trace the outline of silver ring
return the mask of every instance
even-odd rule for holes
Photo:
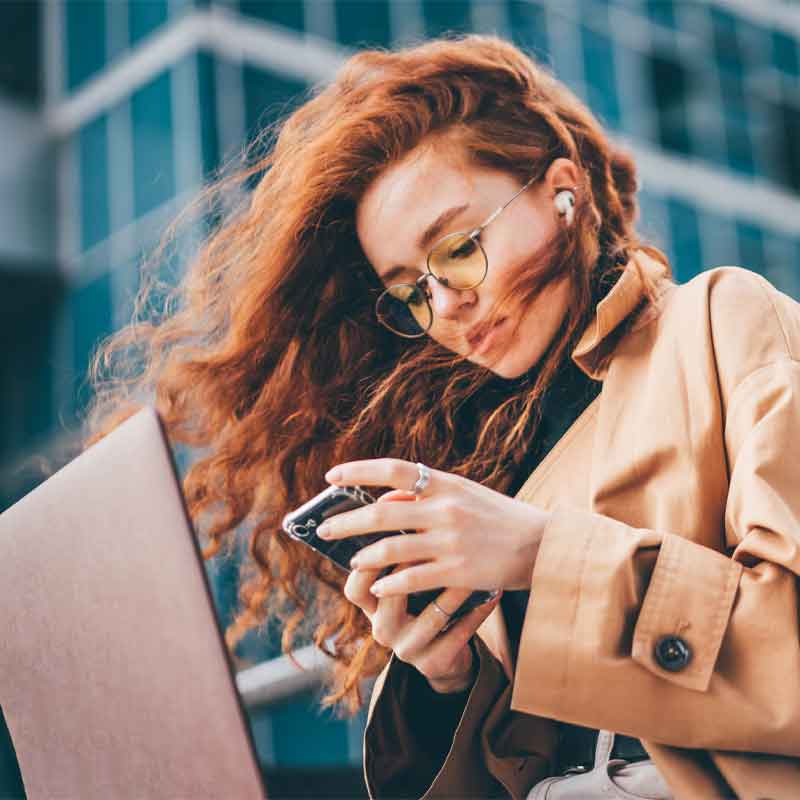
[[[445,611],[440,607],[435,599],[430,602],[434,607],[437,610],[447,618],[450,619],[453,615]]]
[[[421,463],[417,462],[416,466],[417,466],[419,473],[419,477],[413,487],[413,492],[416,496],[420,496],[430,482],[430,471],[428,467]]]

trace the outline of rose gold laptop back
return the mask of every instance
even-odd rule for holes
[[[258,765],[217,622],[200,555],[188,522],[171,455],[155,411],[145,408],[0,515],[0,699],[15,746],[28,798],[80,798],[84,800],[119,798],[235,798],[239,800],[265,797]]]

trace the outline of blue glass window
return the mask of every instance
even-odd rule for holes
[[[233,547],[231,553],[223,554],[223,549],[214,558],[204,562],[204,566],[214,602],[218,622],[223,633],[232,622],[236,613],[240,610],[239,593],[241,564],[249,559],[247,553],[248,543],[241,537]],[[242,665],[252,665],[281,656],[281,640],[282,628],[276,619],[270,618],[264,627],[249,630],[235,647],[235,655]],[[178,464],[181,476],[184,476],[190,462],[190,454],[186,452],[184,465]],[[260,709],[255,712],[256,716],[263,715],[266,710]],[[297,647],[302,647],[305,642],[298,640]],[[179,448],[176,455],[182,455]]]
[[[0,371],[0,384],[3,388],[0,403],[0,459],[10,452],[23,451],[31,446],[32,440],[48,431],[53,420],[53,391],[52,348],[54,315],[62,296],[63,281],[57,272],[23,270],[10,271],[0,277],[0,316],[7,345]],[[13,485],[26,474],[24,469],[14,476],[7,475]],[[36,470],[29,470],[32,478],[44,476]]]
[[[69,299],[73,329],[73,366],[75,377],[75,410],[82,409],[89,397],[88,386],[86,382],[88,368],[91,356],[100,340],[112,332],[112,300],[111,277],[109,272],[104,272],[101,276],[72,292]]]
[[[149,288],[146,312],[148,317],[154,319],[158,318],[167,311],[166,304],[172,289],[177,286],[182,277],[185,264],[186,238],[192,235],[190,230],[186,230],[179,233],[170,247],[162,253],[156,262],[152,258],[153,252],[143,248],[135,257],[132,267],[137,275],[130,280],[136,290],[142,283],[147,283]]]
[[[470,0],[423,0],[422,7],[424,17],[426,36],[435,37],[447,32],[467,32],[471,30]]]
[[[638,192],[637,197],[640,213],[636,228],[644,240],[653,244],[666,252],[670,235],[667,222],[667,209],[663,196],[644,189]]]
[[[694,207],[677,198],[670,198],[667,203],[671,242],[670,258],[675,278],[679,282],[685,282],[702,270],[702,253],[697,211]]]
[[[738,172],[749,175],[755,174],[755,166],[751,136],[747,125],[736,119],[732,119],[726,115],[726,126],[725,133],[728,152],[728,163],[730,167]]]
[[[224,631],[233,620],[235,613],[238,609],[238,590],[240,562],[238,558],[217,556],[213,559],[204,562],[220,627]]]
[[[772,31],[772,62],[775,67],[790,75],[796,76],[800,75],[800,46],[796,40],[791,36],[781,31]]]
[[[170,73],[164,73],[132,95],[131,101],[133,125],[134,211],[137,218],[171,199],[175,193],[175,185]]]
[[[347,721],[332,718],[330,711],[324,712],[320,710],[316,693],[307,692],[280,704],[270,707],[259,713],[269,715],[271,721],[274,764],[286,767],[297,766],[319,766],[345,764],[349,761]],[[298,748],[298,742],[303,742],[303,746]]]
[[[764,241],[765,261],[764,274],[773,285],[796,300],[800,300],[800,240],[775,230],[765,231]]]
[[[27,104],[38,106],[42,98],[43,70],[39,67],[42,63],[42,32],[45,4],[38,2],[20,2],[7,2],[0,5],[0,24],[5,31],[2,40],[3,50],[0,71],[0,86],[5,97],[23,101]]]
[[[108,237],[110,228],[108,151],[108,131],[107,118],[104,114],[85,126],[78,134],[79,188],[81,215],[81,250],[85,250]]]
[[[750,175],[755,173],[754,156],[747,99],[741,75],[730,71],[721,71],[720,76],[720,86],[728,166],[737,171]]]
[[[646,0],[645,5],[647,15],[655,22],[666,27],[675,28],[677,27],[674,4],[671,0]]]
[[[212,5],[213,0],[168,0],[170,15],[173,19],[196,8],[206,8]]]
[[[774,136],[771,141],[772,146],[771,161],[771,173],[775,180],[797,193],[800,193],[800,143],[800,107],[787,103],[778,103],[772,111]]]
[[[508,0],[508,16],[514,42],[533,56],[538,62],[550,64],[548,38],[545,12],[541,6],[524,0]]]
[[[106,0],[68,0],[65,4],[65,21],[66,83],[69,90],[74,89],[103,68],[107,61],[106,42]]]
[[[243,79],[245,102],[245,118],[248,136],[252,138],[263,128],[275,121],[288,115],[300,102],[307,87],[304,83],[258,69],[246,64],[243,68]]]
[[[300,0],[240,0],[240,8],[242,13],[268,22],[277,24],[300,31],[304,31],[304,3]]]
[[[167,0],[130,0],[128,7],[128,26],[130,43],[134,44],[147,36],[168,20]]]
[[[735,226],[739,253],[739,265],[761,274],[765,274],[766,268],[764,244],[764,233],[760,228],[749,222],[737,221]]]
[[[711,20],[714,51],[717,63],[724,69],[731,70],[741,73],[744,61],[744,55],[742,45],[738,33],[738,25],[737,18],[729,12],[713,5],[709,11]]]
[[[288,116],[302,100],[307,87],[304,83],[261,70],[246,64],[243,68],[243,82],[245,101],[245,121],[248,143],[256,143],[248,155],[252,162],[264,155],[264,147],[270,145],[272,136],[259,140],[259,136],[274,123]],[[257,185],[261,175],[257,173],[248,178],[246,186],[252,189]]]
[[[682,153],[691,153],[691,146],[688,124],[687,104],[690,91],[690,76],[685,67],[678,59],[663,53],[655,53],[645,57],[645,66],[655,107],[658,129],[658,140],[660,145],[666,149]]]
[[[214,56],[206,52],[200,52],[197,57],[199,102],[199,106],[201,122],[201,138],[202,156],[204,175],[207,176],[217,168],[221,157],[217,124],[217,101]]]
[[[593,111],[599,116],[602,122],[613,128],[618,128],[620,124],[620,110],[618,100],[613,45],[612,41],[608,36],[581,25],[580,32],[584,55],[584,77],[588,92],[588,102]]]
[[[53,382],[53,372],[51,368],[50,348],[53,321],[52,308],[39,309],[40,313],[26,338],[19,342],[21,352],[18,353],[19,363],[24,366],[24,372],[15,376],[26,384],[26,396],[23,421],[25,438],[30,440],[46,432],[50,427],[52,420]]]
[[[388,47],[391,43],[391,30],[389,5],[388,0],[336,0],[335,9],[336,13],[337,37],[342,44],[353,47],[368,46],[381,46]]]

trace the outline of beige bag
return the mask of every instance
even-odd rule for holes
[[[546,778],[535,785],[527,796],[528,800],[613,800],[673,800],[673,796],[652,760],[629,762],[623,759],[611,759],[610,755],[614,744],[615,734],[607,731],[599,731],[593,769],[583,772],[570,772],[564,775]]]

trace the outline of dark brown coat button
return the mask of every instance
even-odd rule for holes
[[[692,656],[692,650],[685,640],[676,636],[671,635],[660,638],[655,646],[655,658],[659,665],[664,669],[672,672],[676,672],[685,668],[691,660]]]

